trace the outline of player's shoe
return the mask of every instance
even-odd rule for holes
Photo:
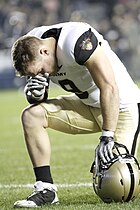
[[[14,207],[21,208],[36,208],[44,205],[53,204],[58,204],[59,201],[57,195],[57,188],[54,184],[46,183],[41,181],[37,181],[34,186],[34,190],[33,193],[24,200],[20,200],[15,202],[14,205]]]

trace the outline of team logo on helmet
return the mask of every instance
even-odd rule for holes
[[[92,50],[93,46],[91,42],[90,38],[87,38],[83,41],[82,42],[80,45],[81,49],[84,50]]]

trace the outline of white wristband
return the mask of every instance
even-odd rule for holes
[[[107,131],[109,130],[105,131],[107,130],[102,130],[102,136],[113,137],[114,136],[114,132],[112,131]]]

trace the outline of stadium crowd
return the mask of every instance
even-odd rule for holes
[[[27,1],[21,0],[0,0],[0,50],[6,49],[10,49],[14,41],[20,36],[24,34],[31,29],[36,26],[44,25],[48,25],[60,22],[69,21],[84,21],[88,22],[92,25],[108,39],[114,50],[124,62],[133,78],[140,78],[139,68],[140,64],[140,45],[137,43],[140,43],[140,0],[113,0],[109,1],[101,0],[38,0],[31,0]]]

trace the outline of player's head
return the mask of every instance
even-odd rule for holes
[[[37,56],[38,48],[40,44],[40,40],[38,38],[31,36],[24,36],[20,38],[13,44],[12,51],[12,58],[14,67],[19,75],[26,75],[27,72],[26,72],[29,67],[37,58]]]
[[[51,73],[54,71],[55,67],[55,58],[54,53],[51,48],[48,40],[41,39],[34,36],[24,36],[20,38],[19,38],[13,45],[11,52],[12,59],[13,61],[13,65],[16,70],[16,73],[21,76],[27,75],[34,76],[38,74]]]
[[[108,166],[103,165],[99,160],[98,163],[98,167],[97,165],[97,161],[94,167],[93,180],[93,184],[94,190],[99,197],[105,202],[109,203],[113,201],[116,202],[127,202],[131,200],[134,200],[138,195],[140,191],[140,172],[139,165],[136,159],[131,155],[127,153],[123,153],[125,154],[120,154],[115,156],[115,157],[112,161]],[[117,147],[119,146],[120,147],[122,145],[117,145]]]

